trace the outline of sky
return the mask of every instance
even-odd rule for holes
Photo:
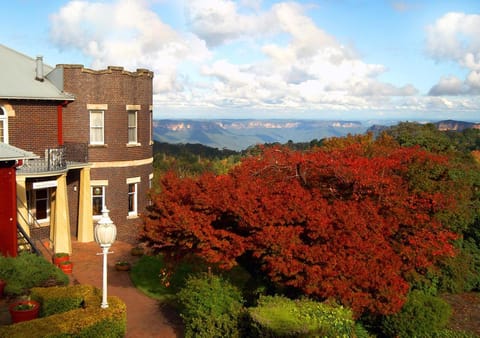
[[[88,68],[99,70],[111,66],[121,66],[128,70],[146,68],[154,71],[154,119],[198,118],[273,118],[361,120],[366,119],[405,120],[434,120],[453,119],[480,122],[480,0],[440,0],[424,1],[402,0],[312,0],[282,1],[260,0],[114,0],[103,1],[24,0],[2,1],[2,19],[0,23],[0,43],[32,57],[42,55],[46,64],[81,64]]]

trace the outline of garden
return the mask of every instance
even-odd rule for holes
[[[478,148],[479,133],[445,135],[427,126],[404,124],[374,138],[371,134],[324,140],[317,145],[299,150],[288,146],[266,145],[253,148],[225,173],[207,172],[187,176],[185,170],[163,172],[152,196],[152,205],[145,216],[141,236],[158,261],[144,262],[156,266],[151,273],[152,282],[134,277],[139,266],[132,267],[132,277],[139,287],[162,299],[175,302],[185,323],[187,337],[233,336],[292,337],[338,336],[351,337],[475,337],[475,331],[452,326],[453,311],[449,296],[470,293],[477,297],[480,289],[480,169],[471,151]],[[189,263],[194,271],[186,273]]]
[[[0,337],[39,337],[124,337],[126,330],[126,307],[123,301],[117,297],[109,297],[109,309],[101,309],[100,305],[102,298],[101,290],[89,285],[69,285],[69,278],[60,267],[49,262],[45,258],[29,253],[21,253],[16,258],[0,256],[0,279],[5,283],[2,292],[3,301],[7,304],[12,323],[0,326]]]

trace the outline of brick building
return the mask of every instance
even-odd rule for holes
[[[110,209],[110,217],[117,226],[119,240],[135,241],[136,226],[141,221],[139,217],[148,202],[147,194],[152,176],[152,85],[153,73],[145,69],[129,72],[120,67],[109,67],[105,70],[95,71],[82,66],[65,64],[54,67],[47,66],[40,57],[34,59],[0,45],[0,70],[2,78],[0,85],[0,141],[38,155],[39,159],[27,160],[17,171],[17,196],[18,222],[32,237],[39,238],[53,248],[55,252],[71,252],[71,238],[84,242],[93,241],[93,227],[103,207]]]

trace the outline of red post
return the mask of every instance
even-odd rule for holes
[[[4,167],[0,166],[0,192],[1,190],[0,199],[0,253],[5,256],[11,256],[13,257],[17,256],[17,230],[16,226],[17,222],[16,186],[16,170],[14,166],[10,167]]]
[[[57,121],[58,145],[61,146],[63,145],[63,106],[64,105],[61,104],[57,105]]]

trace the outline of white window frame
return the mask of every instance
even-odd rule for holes
[[[0,143],[4,143],[8,145],[9,141],[8,135],[9,137],[8,128],[8,114],[5,108],[1,106],[0,107],[0,124],[2,125],[3,133],[3,137],[0,138]]]
[[[127,113],[127,130],[128,136],[127,134],[128,140],[128,144],[138,144],[138,111],[136,110],[128,110]],[[135,123],[132,127],[130,124],[130,114],[134,114],[134,121]],[[130,131],[133,130],[134,132],[134,139],[130,139]]]
[[[137,202],[138,188],[138,184],[136,183],[130,183],[126,186],[128,186],[128,216],[137,216],[138,214],[138,206]],[[132,210],[130,210],[130,203],[132,202]],[[130,187],[133,187],[133,191],[130,191]],[[131,197],[133,201],[130,201]]]
[[[104,145],[105,143],[105,110],[93,109],[89,111],[90,123],[89,127],[90,137],[90,144],[95,145]],[[101,126],[92,126],[92,113],[101,113]],[[95,141],[92,139],[93,133],[92,134],[92,129],[100,129],[101,131],[101,140],[99,141]]]
[[[128,217],[137,217],[138,215],[138,184],[141,180],[140,177],[133,177],[131,178],[127,178],[126,180],[127,188],[128,200],[127,198],[128,208]],[[131,211],[130,209],[130,198],[132,198],[132,205],[133,207]],[[133,187],[133,191],[131,193],[130,189],[131,185]]]
[[[97,215],[93,214],[93,204],[94,198],[99,198],[97,197],[101,196],[102,200],[102,205],[101,210],[105,209],[106,203],[106,185],[102,184],[92,184],[91,187],[91,195],[92,215],[93,219],[100,219],[102,216],[101,212],[99,215]],[[101,188],[102,192],[102,194],[101,195],[94,195],[94,189],[97,188]]]

